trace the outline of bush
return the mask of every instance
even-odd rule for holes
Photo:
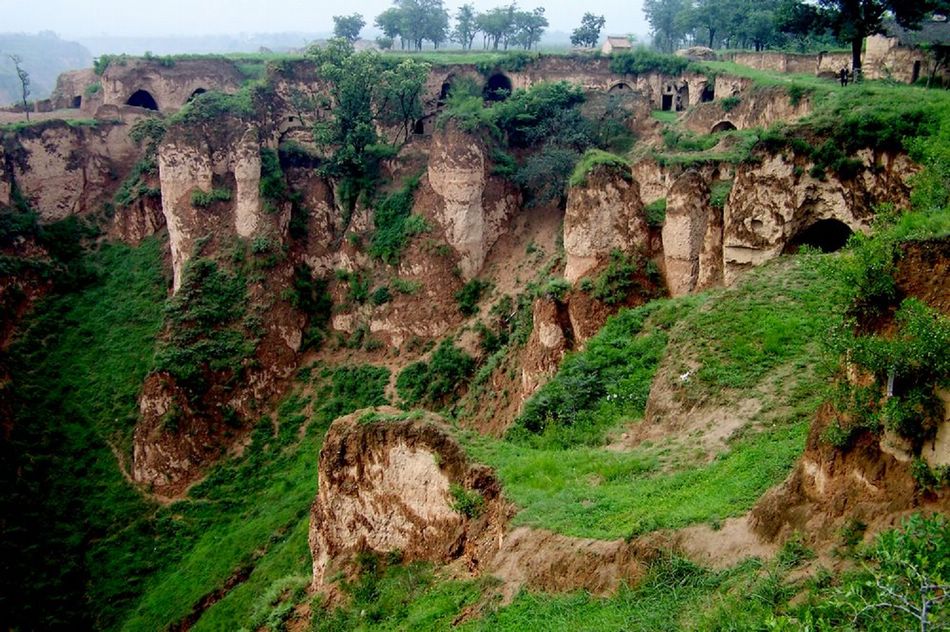
[[[597,149],[592,149],[587,151],[575,167],[570,179],[570,186],[575,187],[585,185],[589,174],[598,168],[602,168],[619,172],[628,180],[633,180],[629,170],[629,161],[622,157]]]
[[[644,210],[646,218],[647,224],[651,227],[657,228],[662,226],[665,220],[667,205],[667,198],[661,198],[645,206]]]
[[[459,309],[462,314],[466,316],[472,316],[478,312],[478,304],[484,294],[491,286],[490,282],[478,279],[472,279],[463,286],[454,296],[459,305]]]
[[[411,215],[415,191],[419,183],[419,177],[411,179],[401,190],[383,198],[375,204],[374,211],[375,230],[369,248],[369,254],[379,260],[391,265],[397,265],[409,240],[414,236],[431,229],[423,217]]]
[[[614,250],[607,268],[595,279],[591,296],[609,305],[616,305],[623,302],[636,290],[643,290],[642,286],[636,277],[642,266],[644,272],[649,272],[646,268],[646,263],[637,255],[628,255],[619,250]]]
[[[722,180],[714,183],[711,188],[710,193],[710,205],[715,208],[720,209],[724,208],[726,202],[731,192],[733,185],[733,180]]]
[[[658,331],[642,334],[646,320],[655,308],[656,303],[633,310],[623,310],[611,318],[600,332],[589,341],[584,351],[567,355],[555,376],[531,397],[509,433],[511,439],[533,443],[542,442],[565,448],[577,444],[598,444],[606,430],[621,416],[627,418],[643,414],[653,377],[666,345],[666,334]]]
[[[204,209],[209,208],[214,202],[227,202],[231,200],[232,194],[230,190],[225,188],[214,188],[207,192],[196,190],[192,192],[191,199],[191,203],[195,208]]]
[[[206,368],[214,372],[229,371],[234,375],[241,373],[244,359],[254,352],[258,340],[248,337],[242,325],[246,304],[246,287],[243,279],[220,270],[214,261],[204,258],[192,258],[185,266],[179,291],[166,304],[165,321],[169,336],[160,346],[156,359],[156,370],[168,372],[183,384],[191,387],[192,395],[198,395],[204,383],[203,373]]]
[[[418,362],[410,365],[399,374],[396,385],[398,392],[405,406],[412,406],[420,404],[443,405],[450,396],[458,394],[474,370],[476,362],[469,355],[456,347],[449,339],[442,342],[432,355],[428,363]]]
[[[272,212],[277,211],[275,205],[290,199],[290,193],[281,168],[278,152],[267,148],[262,148],[260,152],[261,166],[261,177],[259,187],[260,192],[265,204],[265,210]]]
[[[738,96],[729,96],[731,97],[726,97],[720,100],[720,105],[723,111],[727,113],[730,112],[740,105],[742,99]]]
[[[686,69],[689,63],[685,58],[663,54],[644,49],[631,52],[626,52],[613,55],[610,60],[610,71],[619,74],[631,74],[636,75],[650,73],[657,73],[671,75],[679,75]]]
[[[457,512],[469,518],[476,518],[483,512],[485,503],[484,498],[477,490],[469,490],[461,485],[453,484],[450,489],[453,500],[453,509]]]

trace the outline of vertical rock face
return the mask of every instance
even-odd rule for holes
[[[436,219],[443,226],[448,243],[459,253],[461,274],[467,279],[475,276],[481,269],[488,251],[505,229],[508,217],[518,206],[518,197],[510,187],[491,181],[485,148],[479,140],[463,133],[450,124],[446,129],[435,134],[427,170],[429,186],[442,199],[442,205],[436,212]]]
[[[759,164],[742,166],[737,171],[734,185],[725,207],[723,253],[725,283],[732,283],[743,270],[778,256],[797,235],[822,220],[837,220],[853,231],[868,231],[876,205],[887,202],[900,206],[907,203],[909,192],[907,179],[915,170],[905,155],[877,155],[865,149],[855,156],[862,164],[856,176],[846,179],[829,172],[823,181],[808,174],[810,165],[797,164],[781,154],[765,156]]]
[[[318,494],[312,508],[309,541],[312,555],[315,588],[325,585],[329,570],[345,567],[360,552],[386,553],[399,550],[406,561],[421,560],[444,563],[464,556],[471,568],[496,548],[507,516],[497,480],[488,468],[469,464],[460,446],[433,414],[418,420],[407,419],[395,409],[382,409],[358,412],[333,422],[320,452]]]
[[[193,249],[195,240],[201,236],[200,211],[192,206],[190,195],[193,190],[211,191],[213,176],[211,156],[200,148],[175,144],[167,144],[161,147],[159,154],[159,166],[163,211],[168,229],[173,271],[173,288],[176,292],[180,286],[183,268]]]
[[[574,339],[570,318],[567,311],[567,306],[551,298],[543,298],[536,301],[533,311],[533,330],[526,346],[522,367],[521,397],[523,402],[529,398],[556,372],[566,352],[572,348]]]
[[[709,188],[704,178],[696,171],[688,171],[673,184],[668,194],[666,217],[662,231],[662,238],[667,285],[672,296],[681,296],[716,283],[721,280],[721,264],[722,220],[721,211],[712,207],[709,202]]]
[[[564,245],[567,261],[564,275],[569,282],[574,283],[609,257],[611,251],[617,249],[627,252],[649,245],[649,231],[646,222],[637,182],[633,180],[628,172],[611,168],[597,167],[588,176],[584,185],[573,187],[569,190],[564,227]]]
[[[135,119],[126,123],[100,122],[94,126],[70,126],[64,121],[46,121],[15,133],[0,154],[0,204],[9,204],[13,181],[37,211],[42,222],[51,222],[84,212],[97,210],[112,198],[114,192],[130,169],[141,158],[142,150],[134,145],[128,137],[129,126]]]
[[[249,238],[270,229],[262,207],[259,189],[261,173],[260,146],[255,128],[247,127],[237,139],[219,149],[213,149],[204,142],[188,142],[172,140],[162,145],[159,151],[159,164],[162,198],[162,206],[169,232],[175,291],[180,285],[182,271],[194,248],[196,240],[208,234],[221,235],[223,222],[239,236]],[[233,181],[232,201],[225,215],[194,207],[191,196],[197,191],[210,192],[217,182],[223,182],[230,190]],[[277,218],[280,231],[286,226],[286,218]]]

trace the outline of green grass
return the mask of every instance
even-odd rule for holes
[[[523,509],[515,518],[515,523],[539,527],[574,536],[613,539],[665,528],[674,528],[744,514],[766,490],[782,480],[803,450],[808,425],[807,420],[799,420],[791,425],[752,434],[735,443],[726,453],[705,466],[690,466],[675,472],[664,472],[655,449],[646,449],[623,453],[591,448],[578,448],[566,450],[536,449],[504,442],[474,442],[469,450],[478,459],[496,468],[508,497]]]
[[[4,550],[3,593],[9,600],[5,607],[12,622],[22,621],[25,626],[86,625],[98,628],[112,628],[141,586],[140,578],[153,566],[152,556],[141,556],[141,551],[154,549],[151,540],[153,531],[144,519],[153,508],[122,479],[113,451],[128,460],[140,386],[152,364],[156,338],[162,321],[161,309],[166,286],[160,261],[162,242],[149,238],[137,250],[124,246],[106,246],[86,260],[98,279],[73,293],[51,297],[38,306],[9,352],[16,425],[9,441],[2,443],[3,515],[7,517],[0,539]]]
[[[597,168],[602,167],[606,169],[618,170],[626,176],[630,165],[626,158],[598,149],[590,149],[581,158],[575,167],[569,181],[570,187],[577,187],[586,184],[588,175]]]
[[[185,618],[200,599],[225,583],[239,569],[253,567],[248,587],[228,593],[226,606],[219,606],[211,615],[207,629],[235,629],[243,623],[242,614],[252,611],[257,594],[253,588],[266,585],[286,570],[298,575],[309,563],[305,525],[309,523],[309,506],[316,494],[317,458],[325,431],[332,419],[362,407],[386,403],[382,393],[389,376],[387,369],[367,366],[320,370],[316,375],[312,411],[308,413],[311,398],[301,394],[302,384],[278,407],[276,427],[266,416],[254,432],[253,441],[242,457],[226,460],[213,469],[206,480],[193,489],[188,499],[171,506],[168,511],[182,520],[181,529],[192,534],[180,559],[153,577],[132,615],[121,625],[123,630],[160,630]]]
[[[657,110],[653,110],[652,113],[653,118],[669,125],[675,124],[679,115],[676,111]]]
[[[131,433],[137,418],[137,400],[143,379],[152,366],[167,287],[160,260],[163,243],[153,238],[137,249],[109,245],[89,258],[89,266],[99,271],[98,281],[75,292],[47,300],[37,311],[9,354],[18,403],[17,430],[3,448],[3,482],[11,492],[0,496],[8,521],[3,525],[4,594],[16,599],[7,610],[26,626],[68,624],[99,629],[162,630],[187,617],[201,599],[223,585],[237,570],[253,569],[245,588],[229,592],[225,604],[208,613],[209,628],[238,629],[253,609],[259,586],[267,587],[275,576],[305,572],[310,562],[305,538],[309,507],[316,490],[317,454],[327,425],[334,417],[364,406],[382,403],[388,370],[369,367],[304,372],[303,381],[279,407],[273,420],[263,417],[242,456],[229,458],[214,467],[185,500],[163,507],[148,501],[123,479],[107,441],[128,461]],[[302,391],[312,383],[313,400]]]
[[[810,414],[818,404],[822,374],[816,364],[820,340],[843,311],[838,284],[823,273],[813,256],[775,261],[747,275],[738,286],[660,303],[619,314],[579,353],[568,358],[552,381],[525,404],[524,414],[506,440],[467,437],[468,446],[474,457],[496,468],[509,497],[522,509],[514,521],[576,536],[608,539],[739,515],[750,509],[763,492],[783,479],[803,449]],[[758,395],[764,402],[763,410],[787,407],[789,412],[769,419],[767,427],[745,427],[711,463],[677,438],[622,453],[603,449],[609,431],[640,419],[664,345],[675,362],[691,360],[699,365],[679,394],[688,404]]]

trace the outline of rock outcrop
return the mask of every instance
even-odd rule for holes
[[[876,154],[869,150],[862,150],[855,156],[861,163],[854,177],[845,178],[829,172],[821,179],[812,176],[810,163],[781,154],[764,155],[758,164],[744,165],[738,168],[733,187],[725,207],[723,253],[725,282],[730,285],[742,270],[778,256],[797,235],[822,220],[836,220],[852,231],[868,231],[875,212],[875,206],[888,202],[900,207],[907,203],[909,194],[908,177],[917,170],[905,154]]]
[[[129,128],[136,121],[134,117],[124,122],[104,121],[88,125],[72,125],[60,120],[46,121],[11,133],[0,148],[0,206],[9,205],[13,182],[37,212],[42,222],[50,222],[101,209],[111,198],[133,165],[141,158],[143,151],[129,139]]]
[[[709,188],[705,179],[696,171],[689,171],[674,182],[668,194],[666,216],[662,231],[663,252],[667,285],[671,296],[682,296],[720,283],[722,279],[722,209],[713,207],[710,203]]]
[[[489,573],[502,581],[501,593],[507,601],[523,586],[550,591],[584,589],[603,596],[643,576],[646,560],[656,552],[643,544],[573,538],[527,527],[507,531],[507,524],[514,511],[502,498],[500,485],[490,468],[470,462],[446,425],[434,415],[415,416],[388,407],[360,411],[336,420],[330,427],[320,453],[318,495],[312,507],[309,540],[313,560],[313,588],[334,593],[330,577],[337,571],[356,571],[353,561],[358,553],[385,554],[398,551],[403,561],[423,560],[442,564],[449,563],[458,574],[469,576]]]
[[[474,278],[481,269],[490,248],[506,228],[508,220],[518,207],[520,200],[515,190],[501,178],[491,177],[491,167],[486,148],[477,138],[463,133],[450,124],[433,136],[431,152],[427,170],[428,184],[442,201],[434,215],[446,234],[447,241],[459,254],[459,266],[464,279]]]
[[[637,183],[632,179],[628,170],[611,167],[598,166],[594,168],[582,185],[571,187],[568,197],[564,228],[564,246],[567,260],[564,275],[569,282],[574,283],[608,259],[612,250],[631,252],[639,248],[645,250],[649,249],[649,232]]]
[[[405,561],[418,560],[447,563],[465,556],[467,567],[474,568],[495,552],[509,512],[501,497],[500,485],[488,468],[470,463],[445,426],[432,414],[416,419],[389,408],[358,412],[335,421],[328,431],[320,455],[318,494],[311,513],[310,546],[313,559],[314,587],[324,588],[331,568],[345,569],[357,552],[372,552],[380,554],[399,551]]]
[[[260,195],[261,162],[260,157],[261,146],[256,128],[236,123],[237,131],[223,146],[212,147],[204,142],[191,142],[178,138],[170,138],[159,148],[159,169],[161,182],[162,206],[169,232],[175,291],[180,286],[183,266],[191,256],[198,239],[214,233],[218,238],[231,231],[243,238],[251,238],[270,231],[281,237],[289,220],[289,213],[279,213],[275,216],[267,216],[263,211]],[[224,209],[195,208],[192,197],[195,192],[209,193],[214,188],[222,186],[231,192],[231,199]]]

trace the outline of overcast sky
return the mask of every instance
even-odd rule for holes
[[[328,2],[324,0],[88,0],[0,0],[0,32],[36,32],[50,29],[65,38],[103,35],[118,36],[147,36],[330,31],[332,27],[332,14],[360,12],[371,25],[373,18],[391,5],[391,0],[355,0]],[[597,0],[591,3],[572,0],[522,1],[518,5],[527,9],[545,5],[552,30],[569,31],[576,27],[585,11],[603,14],[607,20],[605,34],[647,33],[648,29],[642,13],[642,0]],[[480,10],[508,3],[506,0],[468,0]],[[451,15],[464,0],[446,2]]]

